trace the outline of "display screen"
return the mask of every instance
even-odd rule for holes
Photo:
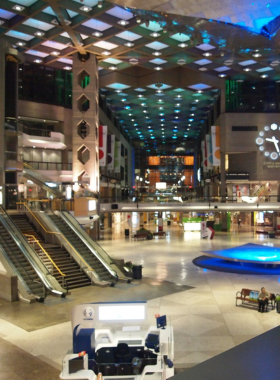
[[[145,320],[146,316],[145,309],[145,305],[130,304],[128,305],[109,305],[99,306],[99,321],[126,321]]]

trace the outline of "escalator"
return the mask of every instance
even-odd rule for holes
[[[59,283],[62,285],[64,281],[66,281],[68,290],[88,286],[92,284],[90,280],[75,261],[64,248],[59,245],[51,244],[45,244],[43,236],[39,233],[35,227],[29,220],[26,214],[9,215],[23,235],[27,238],[31,236],[34,237],[47,252],[50,257],[57,266],[63,273],[65,275],[63,279],[59,272],[55,267],[53,268],[51,262],[45,254],[42,260],[45,265],[50,271],[53,270],[52,273]],[[36,244],[32,243],[32,240],[30,240],[30,244],[34,244],[34,248],[39,256],[41,248]]]
[[[33,297],[40,301],[42,301],[46,296],[47,292],[57,296],[65,297],[67,293],[67,290],[61,286],[51,274],[32,248],[29,245],[23,236],[4,209],[0,205],[0,260],[7,272],[18,277],[18,289],[21,297],[27,299],[32,300]]]
[[[2,254],[7,256],[9,261],[11,261],[12,267],[17,275],[21,279],[25,286],[27,293],[34,296],[38,301],[43,301],[45,297],[45,289],[38,275],[14,240],[8,232],[0,220],[0,243],[2,250]]]
[[[28,179],[35,183],[35,184],[39,186],[50,194],[51,194],[56,197],[60,197],[62,195],[60,191],[59,191],[57,187],[53,187],[51,186],[55,186],[50,178],[44,176],[41,172],[34,169],[29,165],[25,163],[24,164],[23,176]]]
[[[119,279],[115,271],[113,270],[105,263],[97,257],[82,238],[76,233],[74,229],[70,227],[68,223],[57,215],[53,214],[48,216],[58,229],[81,256],[86,262],[95,272],[101,281],[104,281],[112,285]]]

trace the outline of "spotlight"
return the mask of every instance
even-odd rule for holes
[[[141,17],[137,16],[136,18],[136,22],[139,24],[142,22]]]
[[[103,1],[101,0],[99,0],[97,6],[99,7],[97,8],[102,8],[103,4]]]

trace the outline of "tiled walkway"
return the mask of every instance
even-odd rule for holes
[[[214,356],[272,328],[279,325],[280,315],[273,311],[262,314],[253,309],[235,306],[235,293],[243,287],[258,289],[264,285],[269,292],[280,293],[279,276],[238,275],[204,270],[193,265],[192,260],[206,250],[232,247],[250,242],[261,244],[273,244],[280,248],[280,240],[264,238],[254,235],[250,228],[216,235],[214,240],[201,240],[198,233],[183,233],[177,225],[164,228],[168,233],[168,237],[149,241],[135,241],[124,236],[124,229],[121,227],[112,234],[106,231],[100,243],[109,255],[143,265],[143,280],[130,285],[120,284],[115,288],[102,289],[93,287],[75,290],[64,300],[49,297],[44,305],[40,304],[27,305],[20,303],[9,304],[1,301],[0,312],[0,337],[7,342],[21,349],[20,354],[27,352],[26,363],[30,361],[31,372],[43,365],[47,366],[45,371],[50,371],[49,377],[37,376],[35,380],[48,378],[53,380],[58,375],[62,359],[66,352],[71,346],[70,312],[74,304],[86,302],[137,300],[148,300],[149,323],[154,324],[154,314],[166,314],[174,327],[175,343],[175,368],[187,368]],[[30,376],[16,377],[16,365],[14,368],[14,377],[2,377],[12,379],[34,379]],[[0,366],[6,365],[4,356],[0,354]],[[35,363],[30,354],[40,360]],[[189,286],[180,288],[174,284]],[[9,365],[11,372],[14,365]],[[8,347],[13,352],[12,345]],[[151,224],[150,229],[156,228]],[[14,348],[16,354],[18,349]]]

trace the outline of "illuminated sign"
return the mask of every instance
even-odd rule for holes
[[[256,140],[256,144],[259,146],[259,150],[264,153],[264,156],[269,158],[273,160],[277,160],[279,158],[280,154],[280,149],[279,145],[280,137],[280,132],[279,134],[280,127],[275,123],[273,123],[269,126],[265,126],[263,131],[260,131],[258,136]]]

